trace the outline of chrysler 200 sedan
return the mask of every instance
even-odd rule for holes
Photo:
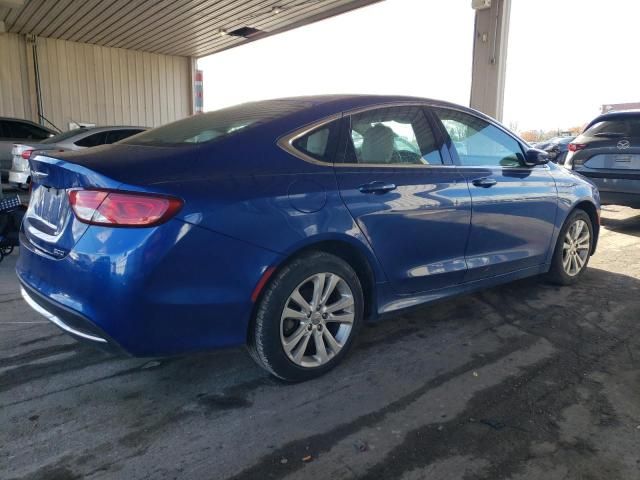
[[[85,151],[37,156],[30,160],[33,179],[32,198],[22,226],[20,256],[17,269],[25,301],[57,325],[78,338],[140,356],[154,356],[246,344],[258,364],[282,379],[298,382],[324,373],[343,359],[363,323],[437,299],[542,273],[560,285],[575,282],[584,272],[597,243],[599,228],[599,191],[579,175],[548,163],[547,153],[529,148],[524,141],[481,113],[452,104],[417,98],[349,95],[282,99],[250,103],[192,117],[133,136],[119,143]]]

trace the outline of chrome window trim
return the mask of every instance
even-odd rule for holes
[[[316,159],[295,148],[292,143],[314,130],[343,117],[378,109],[405,106],[427,107],[453,110],[473,116],[494,126],[517,142],[521,149],[524,157],[525,151],[525,146],[521,140],[497,121],[474,110],[454,105],[442,104],[436,101],[424,101],[403,101],[383,103],[352,108],[320,119],[290,133],[284,135],[277,140],[277,145],[288,153],[300,159],[312,164],[327,167],[352,168],[381,168],[402,169],[411,168],[415,169],[434,168],[498,168],[514,170],[519,169],[528,171],[533,168],[542,167],[549,170],[549,165],[537,165],[529,167],[525,165],[516,167],[486,166],[470,166],[442,164],[441,165],[427,164],[420,165],[416,164],[371,164],[324,162]]]
[[[314,130],[343,117],[377,109],[405,106],[410,106],[423,107],[433,105],[427,102],[403,101],[401,102],[392,102],[356,107],[324,118],[283,136],[277,141],[277,145],[284,150],[294,156],[305,161],[316,165],[345,168],[417,168],[421,169],[426,168],[437,168],[455,166],[444,164],[437,165],[429,164],[372,164],[350,163],[324,162],[318,160],[296,149],[293,144],[296,140]]]
[[[281,137],[277,141],[278,146],[288,153],[300,159],[312,164],[331,167],[334,165],[334,162],[325,162],[318,160],[311,156],[295,148],[292,144],[298,139],[319,128],[343,117],[343,113],[337,113],[311,123],[301,128]]]

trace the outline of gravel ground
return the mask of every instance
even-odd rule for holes
[[[346,479],[357,478],[412,479],[640,479],[640,211],[608,206],[603,212],[603,231],[598,251],[581,283],[573,287],[555,287],[533,278],[476,294],[459,297],[365,328],[355,349],[342,366],[319,380],[290,386],[272,379],[255,366],[243,350],[233,350],[169,359],[132,359],[113,357],[76,342],[33,313],[19,297],[14,273],[15,253],[0,264],[0,479],[224,479]]]

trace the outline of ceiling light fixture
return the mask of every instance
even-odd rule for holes
[[[224,37],[224,36],[228,35],[228,34],[227,30],[223,29],[219,29],[218,31],[218,35],[222,37]]]
[[[278,14],[282,12],[282,7],[278,6],[273,6],[271,10],[272,13],[274,14]]]

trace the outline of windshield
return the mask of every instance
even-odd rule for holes
[[[84,133],[88,131],[86,128],[78,128],[72,130],[55,135],[44,140],[39,143],[46,144],[52,144],[60,142],[77,135],[81,133]]]
[[[309,104],[300,100],[271,100],[265,101],[248,103],[186,118],[145,132],[120,142],[121,144],[144,145],[175,146],[204,143],[225,137],[248,128],[289,114],[307,107]]]

